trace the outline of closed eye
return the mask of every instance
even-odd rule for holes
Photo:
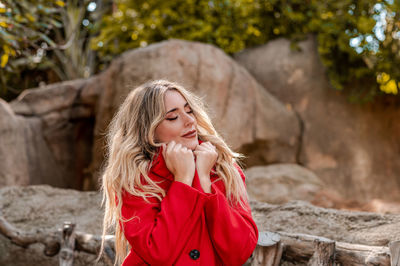
[[[166,118],[166,120],[171,121],[175,120],[179,117],[177,115],[176,117],[168,118]],[[185,113],[192,114],[193,114],[193,110],[190,110]]]

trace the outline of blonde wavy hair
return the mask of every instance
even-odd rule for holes
[[[111,121],[107,136],[107,152],[104,171],[102,177],[102,186],[103,198],[102,203],[105,207],[101,248],[98,260],[102,255],[106,233],[111,229],[115,232],[115,247],[116,257],[114,265],[122,263],[128,252],[130,246],[123,233],[120,223],[125,220],[121,213],[123,191],[142,198],[155,197],[161,201],[166,192],[155,183],[148,175],[154,157],[161,144],[154,141],[155,129],[163,121],[165,112],[164,101],[164,95],[169,90],[176,90],[185,98],[192,110],[197,121],[198,136],[201,141],[208,141],[216,147],[218,154],[216,165],[216,173],[225,185],[227,198],[232,206],[238,205],[244,207],[243,201],[247,199],[246,191],[240,175],[234,164],[241,155],[232,151],[214,128],[201,100],[178,84],[165,80],[156,80],[142,85],[130,92]],[[145,182],[140,181],[142,176]]]

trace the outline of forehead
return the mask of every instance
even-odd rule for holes
[[[184,107],[184,106],[187,102],[186,100],[178,91],[174,90],[167,90],[164,96],[164,101],[165,107],[167,111],[171,109],[176,108]]]

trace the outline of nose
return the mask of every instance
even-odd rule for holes
[[[194,123],[195,123],[196,120],[195,117],[190,114],[185,113],[184,117],[185,119],[185,126],[190,126]]]

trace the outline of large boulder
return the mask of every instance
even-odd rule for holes
[[[45,183],[57,186],[66,186],[61,178],[54,159],[43,136],[41,119],[33,117],[24,118],[15,114],[8,103],[0,99],[0,178],[0,187],[14,185],[25,185],[41,183]]]
[[[396,159],[399,155],[400,145],[400,124],[398,120],[400,113],[400,108],[390,105],[384,105],[379,102],[363,105],[349,103],[345,94],[332,89],[325,74],[325,70],[318,56],[316,39],[312,37],[299,43],[299,51],[290,49],[290,41],[283,39],[274,40],[265,45],[243,51],[235,55],[235,59],[247,69],[267,91],[275,96],[283,103],[291,106],[298,115],[301,122],[300,146],[297,163],[311,170],[325,182],[329,188],[340,192],[343,197],[363,201],[375,198],[381,198],[387,200],[400,200],[400,160]]]
[[[40,88],[26,90],[6,108],[7,104],[2,102],[0,108],[4,114],[0,118],[0,129],[1,135],[0,158],[4,158],[0,163],[8,165],[0,168],[0,186],[16,184],[22,185],[35,184],[47,184],[58,187],[82,189],[85,178],[89,176],[86,169],[91,161],[91,156],[95,110],[97,100],[101,87],[97,82],[96,76],[95,78],[70,81],[54,84]],[[2,182],[5,178],[16,182]]]
[[[204,99],[209,108],[216,127],[232,147],[247,155],[246,164],[281,162],[295,162],[298,149],[299,129],[299,121],[291,111],[262,88],[246,70],[225,54],[222,50],[210,45],[185,41],[171,40],[126,52],[114,61],[107,70],[91,78],[64,82],[25,91],[17,99],[10,103],[13,111],[17,116],[35,120],[42,132],[36,132],[35,136],[44,140],[46,148],[50,153],[48,171],[40,169],[33,174],[28,171],[21,176],[31,175],[34,179],[20,184],[39,184],[44,182],[55,186],[82,189],[94,188],[98,186],[98,177],[101,171],[100,166],[104,157],[104,136],[112,116],[129,91],[139,85],[150,80],[165,78],[180,83]],[[10,179],[18,179],[8,172],[2,171]],[[34,152],[32,156],[41,157],[41,152]],[[16,160],[7,154],[8,160]],[[48,181],[47,174],[52,177],[52,181]],[[26,147],[31,148],[28,140]]]
[[[247,162],[251,161],[272,162],[295,162],[295,156],[298,148],[299,122],[293,112],[289,110],[258,84],[250,74],[221,50],[212,45],[178,40],[169,40],[124,53],[118,59],[114,60],[108,70],[101,74],[100,79],[104,87],[99,101],[98,110],[96,114],[95,141],[93,152],[92,172],[96,172],[101,164],[104,154],[104,134],[114,113],[130,90],[147,81],[157,79],[166,79],[178,82],[204,99],[211,112],[212,119],[216,127],[234,149],[243,151],[249,158]],[[97,183],[97,174],[93,182]]]
[[[301,200],[310,202],[314,200],[316,195],[320,192],[323,186],[323,182],[311,171],[297,164],[273,164],[266,166],[254,166],[245,170],[247,189],[250,199],[262,202],[277,204],[282,204],[292,200]]]

